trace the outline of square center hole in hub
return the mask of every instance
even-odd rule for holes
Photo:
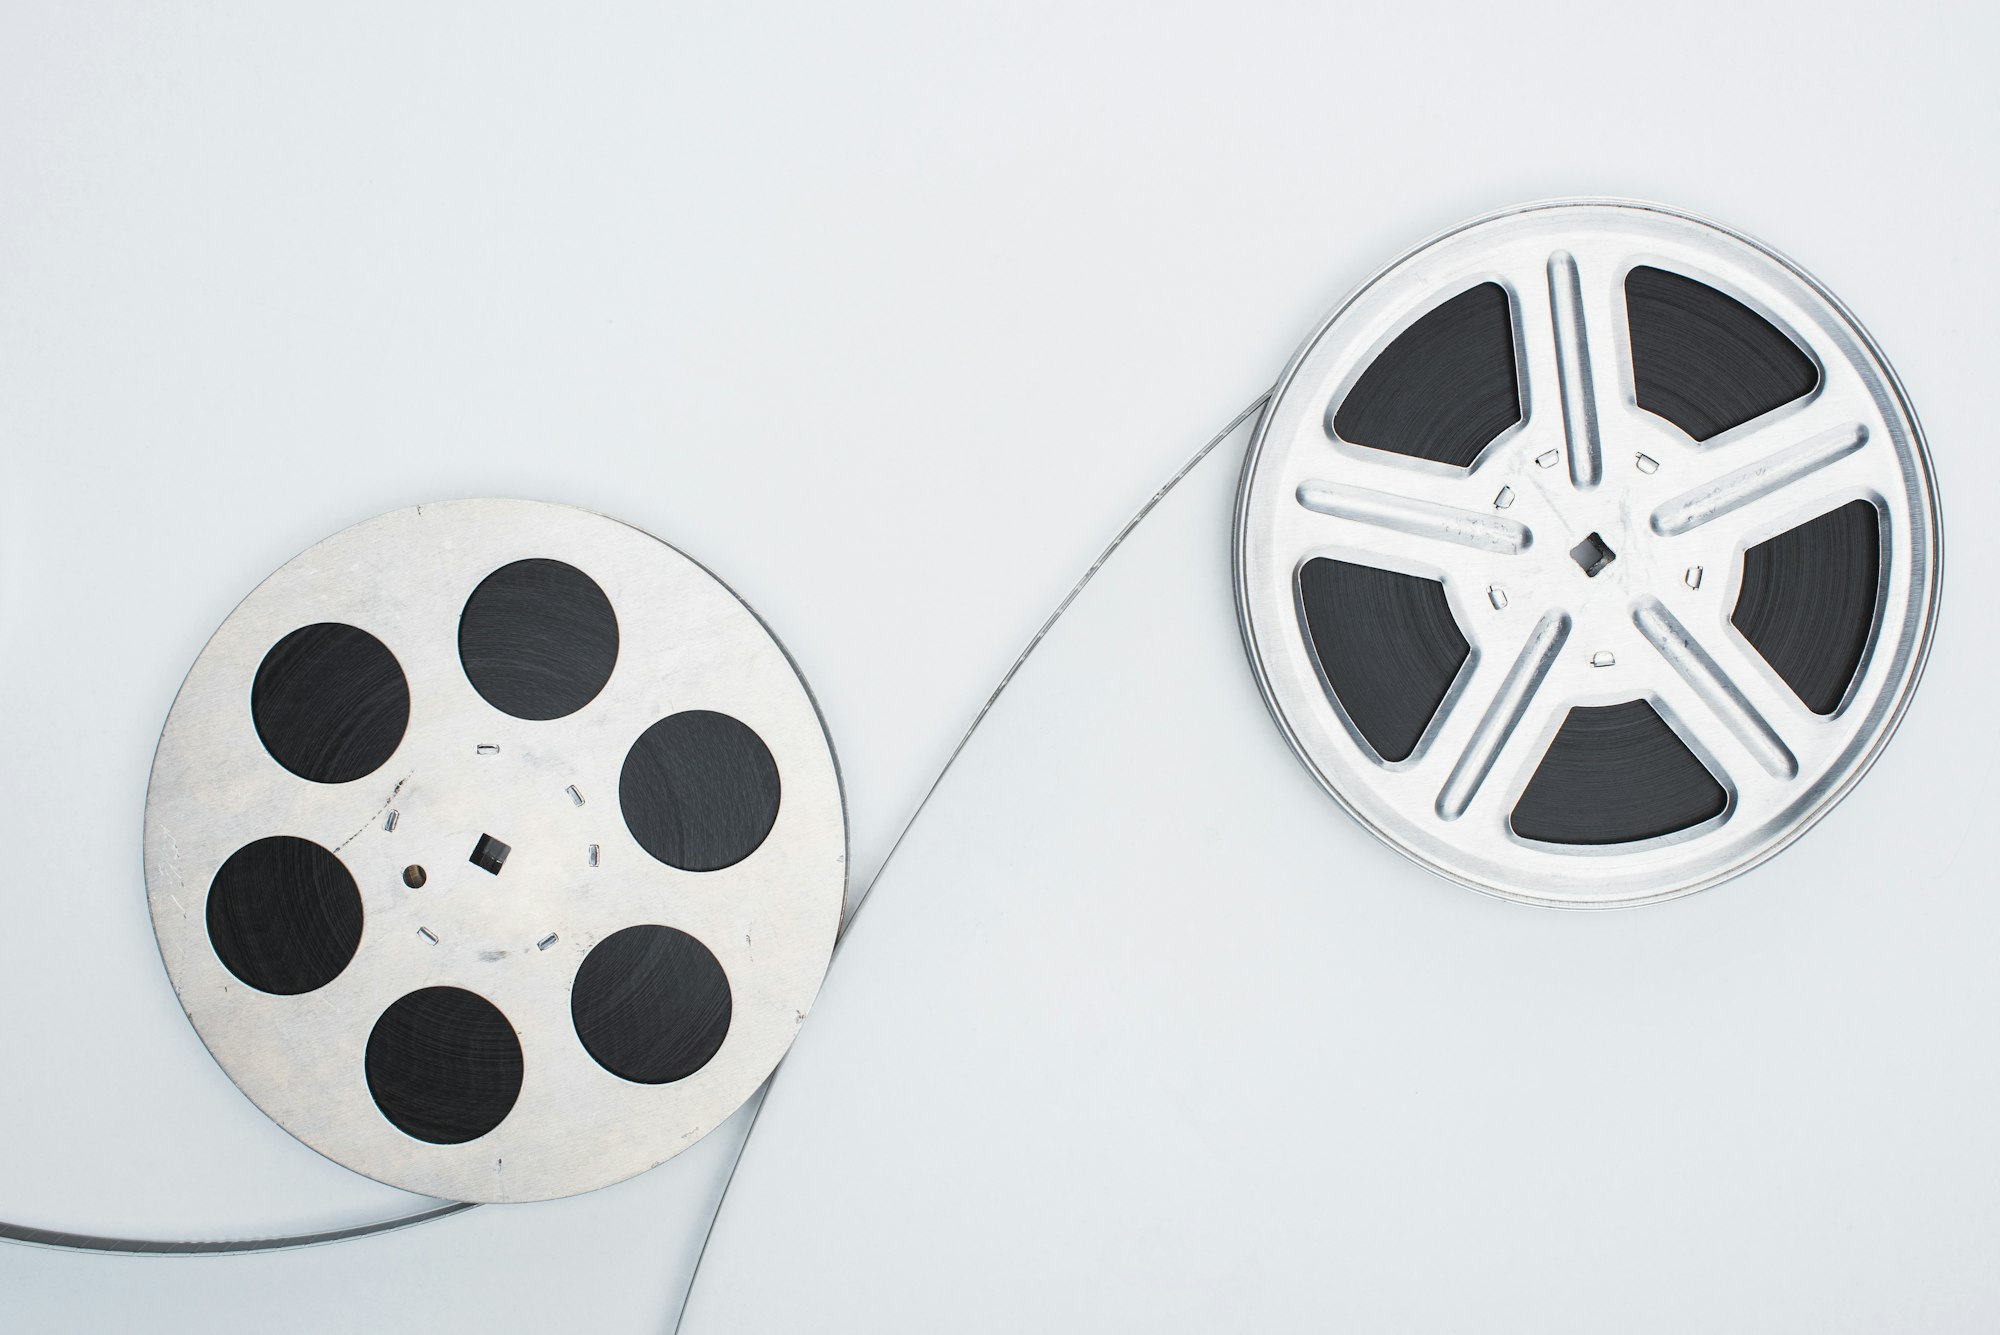
[[[1616,558],[1616,554],[1604,541],[1599,534],[1592,532],[1570,550],[1570,555],[1587,576],[1594,577],[1607,567]]]
[[[498,875],[511,851],[511,846],[483,832],[475,845],[469,860],[473,864],[492,874]]]

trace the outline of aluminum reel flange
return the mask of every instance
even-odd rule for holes
[[[278,570],[237,607],[199,655],[169,714],[154,762],[146,812],[145,870],[157,941],[184,1010],[223,1069],[270,1117],[324,1156],[393,1186],[458,1201],[519,1201],[573,1194],[623,1179],[673,1157],[738,1109],[781,1059],[816,996],[842,916],[846,863],[845,810],[833,751],[809,690],[774,636],[724,584],[674,548],[630,526],[569,506],[474,499],[394,511],[331,536]]]
[[[1234,548],[1239,615],[1251,663],[1275,720],[1315,778],[1367,828],[1433,872],[1473,888],[1542,905],[1638,904],[1711,886],[1776,854],[1845,795],[1882,750],[1912,694],[1930,643],[1939,594],[1940,520],[1927,449],[1898,382],[1867,334],[1828,291],[1776,252],[1718,225],[1655,205],[1580,200],[1523,206],[1469,223],[1418,246],[1361,286],[1310,337],[1279,381],[1248,452],[1237,504]],[[1344,440],[1336,425],[1344,402],[1378,356],[1443,304],[1476,289],[1504,292],[1519,418],[1460,466]],[[1465,657],[1407,754],[1385,759],[1343,701],[1305,624],[1301,574],[1319,560],[1438,582]],[[1573,712],[1626,707],[1645,703],[1716,783],[1716,809],[1685,827],[1632,840],[1561,842],[1523,836],[1515,815]],[[1814,709],[1760,652],[1740,626],[1747,553],[1857,501],[1874,512],[1880,563],[1864,645],[1838,699]],[[1809,367],[1811,391],[1703,439],[1641,403],[1628,305],[1635,274],[1696,285],[1793,343]]]

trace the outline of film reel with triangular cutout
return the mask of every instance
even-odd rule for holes
[[[1893,373],[1839,302],[1778,254],[1716,225],[1659,207],[1590,202],[1531,206],[1480,220],[1422,244],[1364,285],[1322,325],[1281,379],[1247,456],[1236,524],[1236,568],[1244,638],[1273,715],[1308,768],[1359,820],[1426,867],[1473,887],[1544,904],[1639,903],[1712,885],[1782,850],[1853,786],[1888,741],[1920,675],[1934,629],[1941,549],[1937,502],[1924,440]]]

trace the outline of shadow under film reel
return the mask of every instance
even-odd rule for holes
[[[155,759],[145,819],[146,877],[156,936],[182,1006],[218,1062],[251,1099],[301,1141],[342,1164],[394,1186],[459,1201],[521,1201],[573,1194],[623,1179],[673,1157],[740,1107],[782,1058],[819,988],[842,915],[847,857],[844,809],[834,754],[809,691],[777,640],[725,585],[668,544],[582,509],[481,499],[398,510],[339,532],[279,569],[233,612],[199,655],[170,712]]]
[[[1688,893],[1741,872],[1782,849],[1846,794],[1887,742],[1920,675],[1937,614],[1940,550],[1938,503],[1923,438],[1893,373],[1853,317],[1813,279],[1769,249],[1711,223],[1652,205],[1561,201],[1494,214],[1424,243],[1372,278],[1323,323],[1281,378],[1247,455],[1234,531],[1238,604],[1248,652],[1273,715],[1313,775],[1368,828],[1428,869],[1473,888],[1546,905],[1622,905]]]

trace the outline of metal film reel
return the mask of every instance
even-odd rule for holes
[[[188,1017],[227,1074],[276,1122],[327,1157],[394,1186],[460,1201],[519,1201],[573,1194],[623,1179],[673,1157],[741,1106],[781,1059],[816,995],[842,915],[846,858],[844,809],[834,754],[809,691],[776,639],[728,588],[677,550],[616,520],[558,505],[479,499],[398,510],[335,534],[279,569],[232,613],[198,657],[168,717],[151,774],[145,837],[147,886],[159,948]]]
[[[1247,456],[1234,526],[1238,605],[1248,653],[1273,716],[1313,775],[1368,828],[1427,868],[1475,889],[1554,906],[1631,904],[1699,890],[1760,863],[1802,833],[1859,780],[1891,735],[1923,668],[1939,599],[1939,510],[1923,438],[1893,373],[1853,317],[1813,279],[1769,249],[1714,224],[1653,205],[1557,201],[1491,215],[1424,243],[1372,278],[1325,321],[1282,376]]]

